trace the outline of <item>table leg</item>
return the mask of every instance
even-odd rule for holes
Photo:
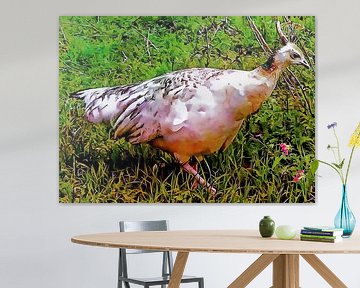
[[[273,265],[273,288],[299,288],[299,255],[293,254],[282,254],[274,260]]]
[[[234,281],[227,288],[244,288],[272,262],[273,262],[273,286],[270,288],[299,288],[299,255],[295,254],[263,254],[253,263]],[[327,282],[332,288],[348,288],[315,254],[300,254]]]
[[[239,277],[228,286],[228,288],[243,288],[245,287],[259,274],[271,263],[280,255],[277,254],[263,254],[244,271]]]
[[[316,270],[331,287],[338,288],[347,288],[347,286],[329,269],[316,255],[312,254],[302,254],[301,256]]]
[[[291,255],[287,255],[287,259],[289,270],[288,268],[289,274],[289,287],[292,288],[299,288],[299,255],[297,254],[293,254]]]
[[[187,260],[188,258],[189,252],[178,252],[176,258],[173,269],[168,287],[169,288],[179,288]]]

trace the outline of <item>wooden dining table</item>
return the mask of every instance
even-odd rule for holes
[[[165,251],[172,251],[177,252],[172,274],[168,288],[179,288],[184,269],[190,252],[261,254],[258,259],[254,262],[227,287],[230,288],[240,288],[245,287],[265,269],[268,265],[273,264],[272,288],[299,288],[299,255],[303,258],[333,287],[339,288],[348,287],[314,254],[351,254],[360,253],[360,235],[356,235],[337,243],[331,243],[302,241],[298,239],[282,240],[275,238],[261,238],[257,230],[191,230],[185,231],[127,232],[103,233],[75,236],[70,239],[74,243],[102,247],[133,249]]]

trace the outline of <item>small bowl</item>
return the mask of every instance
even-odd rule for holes
[[[275,231],[276,236],[280,239],[287,240],[293,239],[296,236],[297,232],[296,228],[292,227],[294,226],[286,225],[280,225],[282,226],[278,226]]]

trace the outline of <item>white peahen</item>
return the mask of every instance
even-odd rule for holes
[[[264,101],[270,96],[276,85],[282,71],[292,64],[301,64],[310,67],[301,50],[294,44],[289,42],[281,30],[280,23],[277,23],[277,30],[284,46],[273,54],[266,63],[251,71],[213,69],[209,68],[196,68],[177,71],[136,84],[121,86],[91,89],[76,92],[71,96],[84,100],[86,107],[86,114],[88,121],[95,123],[110,121],[114,124],[116,138],[125,137],[131,144],[147,143],[157,148],[172,154],[184,170],[194,175],[196,181],[209,189],[214,196],[217,191],[198,174],[196,165],[190,165],[189,160],[195,156],[200,162],[205,155],[224,150],[231,144],[238,132],[244,119],[259,109]]]

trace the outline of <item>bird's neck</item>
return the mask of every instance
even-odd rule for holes
[[[268,58],[266,62],[257,69],[259,74],[264,77],[275,80],[275,85],[280,76],[283,70],[284,70],[288,67],[288,63],[282,59],[281,54],[280,56],[277,52]]]
[[[275,54],[270,56],[266,63],[260,66],[251,72],[254,78],[258,81],[258,85],[256,87],[252,87],[251,93],[249,93],[248,97],[248,101],[252,103],[252,109],[251,113],[255,112],[259,109],[261,105],[271,94],[275,88],[278,80],[282,72],[288,65],[282,61],[281,55]]]

